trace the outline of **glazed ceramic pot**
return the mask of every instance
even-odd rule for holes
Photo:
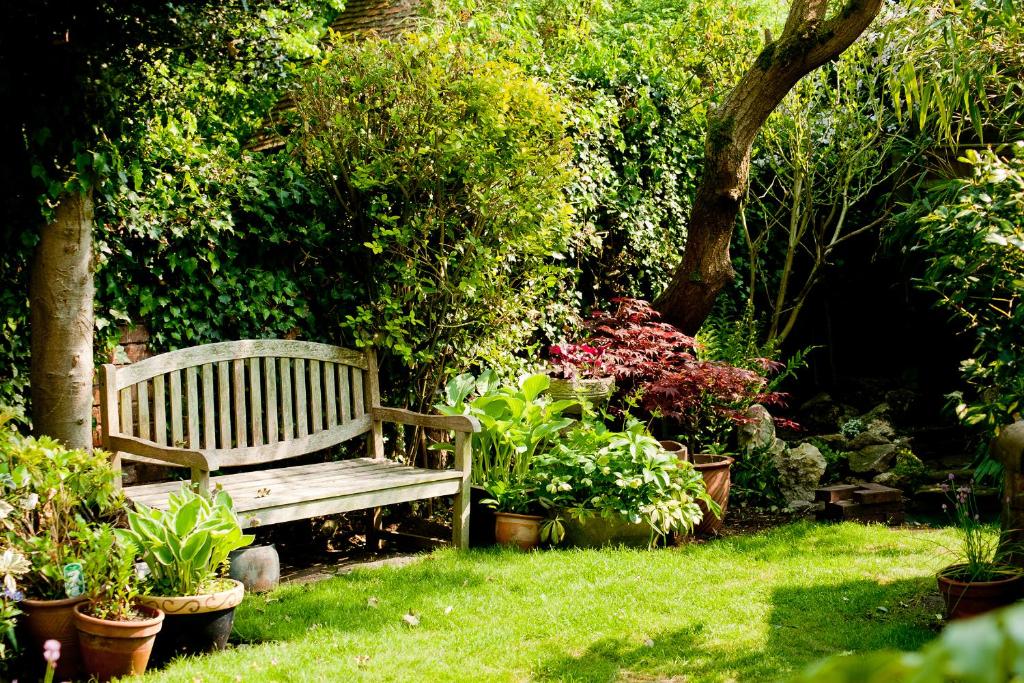
[[[495,512],[495,536],[498,544],[517,547],[523,550],[530,550],[535,548],[539,545],[540,533],[540,526],[544,517],[532,515],[525,515],[503,512]]]
[[[717,534],[721,527],[727,510],[731,482],[730,469],[735,459],[725,455],[703,454],[694,454],[691,459],[695,469],[701,473],[709,496],[721,507],[721,516],[717,517],[709,511],[703,502],[697,501],[704,514],[702,521],[695,528],[694,533],[698,535],[710,535]]]
[[[81,661],[78,634],[75,626],[74,605],[85,601],[84,596],[60,600],[46,600],[24,599],[17,605],[23,614],[19,619],[27,636],[26,643],[32,652],[42,653],[45,641],[52,639],[59,641],[61,645],[61,656],[57,663],[55,674],[56,680],[71,680],[79,677],[81,670]]]
[[[133,621],[110,621],[97,618],[83,612],[89,603],[80,602],[75,605],[73,616],[79,639],[83,664],[85,672],[102,682],[115,678],[145,673],[156,636],[163,624],[164,614],[159,610],[141,604],[138,608],[145,618]]]
[[[645,523],[633,523],[620,516],[611,518],[596,515],[582,521],[570,517],[564,522],[565,532],[565,545],[584,548],[597,548],[608,546],[649,547],[651,540],[651,527]]]
[[[140,596],[141,604],[160,610],[166,614],[165,625],[154,646],[153,659],[155,664],[162,664],[177,656],[201,654],[226,648],[232,628],[235,609],[244,597],[244,587],[241,582],[234,579],[227,579],[231,587],[213,593],[191,596]]]
[[[274,544],[258,546],[251,546],[232,551],[229,556],[230,565],[229,576],[233,579],[240,581],[247,592],[254,593],[268,592],[278,587],[280,580],[280,559]]]
[[[952,565],[939,572],[937,576],[938,587],[946,608],[947,618],[951,620],[961,619],[985,613],[1013,603],[1024,596],[1024,574],[1010,569],[1002,578],[990,581],[963,581],[956,578],[958,570],[963,569],[964,565]]]

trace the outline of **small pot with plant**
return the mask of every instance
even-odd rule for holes
[[[528,475],[520,478],[493,481],[484,487],[491,498],[483,499],[483,503],[493,508],[495,512],[495,536],[498,544],[517,547],[522,550],[533,550],[541,543],[541,526],[545,519],[542,515],[534,514],[539,506],[535,496],[535,489]]]
[[[48,640],[60,642],[62,655],[56,665],[55,674],[60,681],[76,678],[82,670],[73,607],[83,601],[80,563],[81,543],[86,525],[115,520],[123,512],[124,500],[115,487],[116,475],[105,452],[67,449],[51,438],[24,436],[17,428],[17,417],[12,411],[0,411],[0,547],[6,546],[5,556],[11,559],[18,557],[21,574],[10,596],[20,612],[19,620],[26,646],[33,651],[40,652]]]
[[[599,405],[607,401],[615,391],[615,378],[610,367],[603,361],[604,349],[586,344],[560,344],[548,347],[551,380],[548,392],[551,397],[557,400],[587,401]]]
[[[1011,604],[1024,596],[1024,575],[1019,568],[1008,564],[1004,559],[1010,552],[1001,543],[1000,536],[989,531],[981,521],[971,484],[957,485],[955,477],[950,473],[949,481],[941,485],[950,502],[942,507],[951,514],[960,543],[957,553],[959,560],[939,571],[937,575],[938,586],[946,607],[947,619],[960,619],[977,615]]]
[[[102,682],[117,677],[142,674],[147,668],[156,635],[163,625],[164,615],[161,610],[138,603],[139,577],[135,564],[135,547],[109,525],[101,525],[84,533],[88,540],[82,564],[87,601],[77,603],[74,608],[74,622],[77,630],[85,672]]]
[[[225,648],[232,629],[235,609],[245,595],[242,582],[227,577],[229,553],[252,543],[254,536],[243,534],[231,500],[226,492],[220,490],[211,500],[195,492],[184,484],[180,491],[170,495],[167,511],[138,504],[136,510],[128,513],[128,529],[122,531],[137,547],[149,571],[145,584],[149,593],[141,599],[143,604],[159,609],[167,615],[165,627],[157,641],[154,661],[163,662],[176,655],[202,653]]]

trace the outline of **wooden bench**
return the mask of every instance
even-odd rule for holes
[[[232,497],[243,523],[250,527],[366,509],[426,498],[454,495],[453,545],[468,546],[471,433],[481,428],[473,417],[428,415],[381,407],[376,357],[372,350],[360,352],[318,343],[280,340],[250,340],[210,344],[166,353],[127,366],[103,365],[100,375],[102,445],[113,454],[115,468],[120,470],[121,458],[190,469],[192,481],[202,493],[221,485]],[[455,432],[454,470],[435,470],[406,466],[384,459],[383,421]],[[367,457],[289,466],[275,466],[280,462],[365,437]],[[164,508],[169,493],[181,486],[179,481],[125,487],[128,499]],[[272,468],[210,477],[217,470],[274,463]],[[374,514],[374,527],[378,526],[379,514]]]

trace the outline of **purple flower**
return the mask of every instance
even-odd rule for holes
[[[58,640],[50,639],[44,642],[44,657],[50,666],[55,666],[60,657],[61,644]]]
[[[948,508],[947,504],[943,503],[942,505],[942,509],[944,512],[948,510]]]
[[[24,593],[18,590],[13,590],[8,587],[4,587],[4,589],[2,593],[2,597],[9,600],[13,602],[21,602],[24,598]]]
[[[945,483],[944,483],[940,485],[941,490],[945,493],[948,493],[950,489],[949,485]]]
[[[948,478],[951,482],[955,480],[955,476],[952,472],[948,474]]]

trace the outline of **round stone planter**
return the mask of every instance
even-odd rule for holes
[[[58,600],[23,599],[17,606],[23,613],[19,619],[27,636],[26,643],[31,652],[39,654],[38,661],[42,661],[41,655],[45,641],[52,639],[59,641],[61,645],[61,656],[57,663],[55,674],[56,680],[73,680],[81,675],[81,660],[78,633],[75,626],[74,606],[85,601],[85,596]]]
[[[991,581],[977,581],[967,582],[952,578],[963,565],[952,565],[940,571],[937,576],[938,587],[946,608],[947,618],[951,620],[961,619],[985,613],[1013,603],[1024,596],[1024,574],[1010,570],[1004,578]]]
[[[226,648],[232,628],[235,609],[244,597],[244,586],[239,580],[228,579],[232,585],[228,588],[214,593],[191,596],[144,596],[139,599],[142,604],[162,610],[166,614],[165,625],[154,646],[153,661],[159,665],[176,656],[202,654]]]
[[[689,461],[689,455],[687,447],[683,444],[677,441],[671,440],[663,440],[658,442],[664,450],[675,454],[680,461]]]
[[[144,674],[148,665],[156,636],[161,630],[165,615],[158,609],[142,605],[137,608],[147,617],[136,621],[108,621],[83,613],[88,603],[78,602],[74,608],[73,617],[79,641],[84,669],[87,674],[102,682],[115,678]]]
[[[539,546],[540,532],[540,527],[543,517],[532,515],[525,515],[503,512],[495,512],[495,536],[498,544],[516,547],[522,550],[531,550]]]
[[[582,521],[571,517],[564,522],[565,532],[565,545],[583,548],[597,548],[608,546],[649,547],[651,539],[651,527],[643,523],[632,523],[622,517],[608,518],[596,515]]]
[[[615,389],[614,377],[604,377],[602,378],[575,378],[570,380],[557,378],[551,378],[548,393],[555,400],[585,400],[596,405],[602,404],[609,399]]]
[[[278,587],[280,580],[280,561],[278,552],[273,544],[257,546],[251,546],[232,551],[229,556],[230,565],[229,574],[231,578],[241,582],[246,592],[255,593],[268,592]]]

